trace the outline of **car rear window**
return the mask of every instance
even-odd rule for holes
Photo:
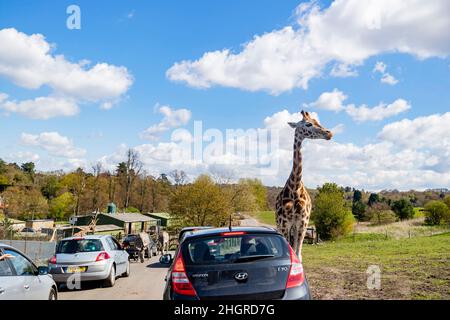
[[[62,240],[59,244],[57,248],[57,253],[70,254],[84,252],[90,252],[103,251],[104,249],[102,244],[100,240],[96,239],[74,239],[72,240]]]
[[[221,235],[205,238],[194,239],[185,243],[182,249],[185,264],[190,265],[221,264],[243,262],[250,260],[257,257],[270,259],[273,258],[289,258],[289,254],[286,243],[282,237],[272,234],[247,234],[236,236],[221,236]]]

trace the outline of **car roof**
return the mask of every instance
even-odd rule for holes
[[[236,227],[228,228],[230,227],[217,228],[213,228],[203,229],[192,231],[186,233],[183,239],[184,240],[191,238],[204,237],[218,235],[222,233],[229,232],[237,232],[258,233],[279,234],[274,228],[262,226],[260,227]]]
[[[0,248],[7,249],[12,249],[17,250],[17,249],[9,245],[8,245],[1,243],[0,244]]]
[[[71,240],[88,239],[95,239],[100,240],[104,238],[111,236],[109,235],[88,235],[84,236],[78,236],[68,237],[61,240]]]

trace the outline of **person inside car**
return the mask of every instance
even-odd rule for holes
[[[15,257],[10,254],[5,254],[0,256],[0,261],[12,258],[13,258]]]

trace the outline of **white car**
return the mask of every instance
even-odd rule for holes
[[[0,256],[10,255],[11,257],[0,260],[0,300],[56,300],[58,294],[57,287],[51,275],[48,274],[48,267],[38,267],[24,254],[15,248],[0,243]]]

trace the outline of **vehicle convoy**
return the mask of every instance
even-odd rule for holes
[[[74,279],[73,274],[76,273],[80,281],[104,280],[106,286],[113,287],[117,276],[129,277],[130,273],[130,268],[129,255],[122,247],[118,241],[109,235],[90,235],[82,237],[72,237],[61,240],[57,245],[56,249],[56,253],[49,261],[49,273],[53,275],[55,282],[59,284],[68,283]]]
[[[301,262],[284,237],[273,229],[265,227],[235,227],[231,228],[211,228],[186,232],[173,258],[170,254],[162,256],[160,262],[170,264],[166,279],[166,284],[163,299],[168,300],[211,300],[234,299],[263,299],[306,300],[311,299],[309,287]]]
[[[157,247],[156,243],[152,240],[148,234],[144,232],[142,232],[138,234],[130,234],[125,237],[122,243],[123,248],[126,250],[129,255],[129,258],[135,261],[139,259],[142,264],[145,258],[150,258],[157,255]]]
[[[8,257],[0,260],[0,300],[56,300],[58,295],[57,286],[51,275],[48,274],[48,268],[44,266],[38,267],[24,254],[18,250],[4,244],[0,244],[0,256]]]

